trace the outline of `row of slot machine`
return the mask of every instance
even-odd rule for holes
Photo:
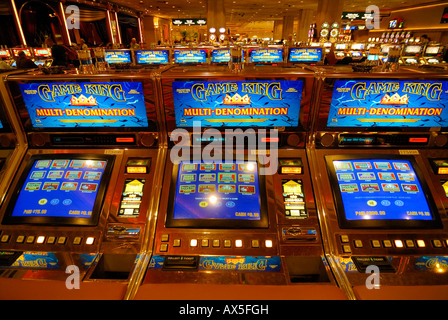
[[[264,300],[335,299],[447,299],[448,275],[448,153],[447,74],[430,71],[424,73],[402,68],[399,73],[356,73],[346,68],[287,64],[271,65],[249,64],[237,73],[226,66],[174,64],[140,72],[109,71],[103,74],[88,75],[71,73],[45,75],[37,70],[4,74],[1,84],[1,121],[0,294],[1,299]]]
[[[29,48],[11,48],[13,49],[8,48],[0,49],[0,60],[4,61],[14,68],[16,67],[16,61],[19,56],[19,52],[23,51],[28,58],[32,59],[37,66],[42,66],[47,67],[51,66],[52,61],[53,61],[51,52],[51,48],[36,48],[38,47],[33,48],[27,47]]]
[[[292,47],[274,46],[263,48],[254,46],[252,47],[212,47],[188,48],[184,47],[166,48],[159,48],[144,50],[105,50],[105,59],[112,68],[119,69],[127,67],[136,68],[153,68],[158,66],[174,64],[179,65],[187,65],[196,64],[196,66],[210,65],[227,65],[231,62],[238,63],[258,64],[263,65],[282,64],[286,62],[293,64],[296,63],[317,63],[323,61],[324,53],[322,48],[314,48],[308,47],[304,48]]]

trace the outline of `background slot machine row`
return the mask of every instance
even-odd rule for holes
[[[448,84],[445,77],[435,74],[397,73],[386,79],[380,74],[361,75],[357,74],[334,74],[329,70],[321,82],[313,132],[312,168],[318,195],[316,199],[320,212],[326,212],[327,218],[321,220],[325,225],[329,251],[348,280],[348,288],[355,299],[446,299],[446,288],[448,281],[445,262],[448,249],[448,230],[446,210],[448,202],[446,182],[447,151],[447,110],[444,103]],[[377,267],[381,276],[378,290],[367,290],[365,283],[369,266]]]
[[[167,134],[169,139],[161,200],[153,242],[153,252],[145,277],[135,296],[136,299],[166,298],[233,299],[288,297],[345,298],[335,283],[324,257],[305,147],[314,80],[312,74],[300,68],[275,68],[264,65],[262,71],[249,67],[237,76],[225,67],[209,68],[206,74],[199,69],[189,69],[187,76],[182,68],[172,68],[161,73],[160,82]],[[305,284],[310,290],[300,290],[295,284]],[[234,137],[227,129],[238,129]],[[225,150],[225,144],[231,144],[231,150]],[[279,127],[283,129],[279,132],[269,131]],[[275,152],[279,157],[271,157]]]
[[[0,251],[11,253],[15,258],[2,263],[1,269],[16,272],[14,278],[20,282],[6,282],[8,297],[29,298],[26,293],[38,292],[48,298],[79,298],[98,297],[122,299],[128,287],[133,284],[129,280],[138,263],[145,246],[145,233],[152,214],[152,207],[158,194],[158,177],[157,172],[161,157],[155,100],[154,83],[148,72],[138,77],[122,77],[112,74],[107,79],[99,76],[80,77],[62,76],[56,79],[28,74],[7,77],[8,85],[15,109],[24,127],[29,148],[9,189],[0,213],[1,222]],[[67,290],[65,284],[67,267],[77,267],[83,284],[78,292]],[[25,282],[29,288],[39,287],[39,281],[21,282],[25,279],[54,280],[48,282],[48,290],[20,290]],[[104,291],[104,283],[108,283],[111,287]]]

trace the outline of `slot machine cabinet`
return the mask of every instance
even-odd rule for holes
[[[3,263],[1,269],[13,279],[0,279],[7,290],[2,290],[9,299],[45,298],[50,299],[123,299],[128,288],[132,286],[132,274],[137,269],[146,246],[144,241],[147,227],[153,215],[152,207],[158,198],[161,150],[159,136],[158,112],[155,107],[155,84],[151,73],[126,74],[116,73],[89,75],[72,75],[68,74],[47,76],[35,72],[7,77],[8,91],[25,130],[29,148],[11,185],[1,211],[1,250],[15,254],[15,259]],[[67,271],[78,270],[80,285],[78,290],[66,289]],[[41,281],[28,281],[24,280],[48,280],[44,289]]]
[[[399,62],[404,65],[418,65],[421,63],[420,60],[422,53],[423,50],[423,46],[417,43],[413,43],[403,47],[402,53]]]
[[[446,265],[448,229],[447,209],[448,199],[445,185],[447,148],[446,111],[442,103],[447,83],[444,75],[407,72],[390,74],[386,79],[382,73],[373,73],[366,75],[351,73],[346,74],[330,70],[322,74],[318,91],[318,101],[314,116],[310,161],[318,211],[321,218],[324,241],[330,261],[335,262],[335,274],[343,278],[347,295],[353,299],[446,299],[448,281]],[[373,272],[379,273],[378,282],[367,279]],[[407,115],[393,115],[400,110],[406,110]],[[437,88],[437,94],[428,97],[430,90]],[[417,112],[427,112],[427,116],[411,114]],[[434,112],[440,112],[441,116],[430,116]]]
[[[285,68],[264,66],[259,68],[249,66],[240,73],[231,72],[226,68],[208,68],[207,73],[200,69],[172,68],[160,74],[161,99],[169,141],[160,206],[152,245],[153,251],[143,280],[135,295],[135,299],[346,299],[342,291],[337,286],[324,257],[306,151],[308,120],[313,97],[314,78],[312,73],[301,68]],[[288,117],[236,116],[234,110],[262,108],[291,108]],[[240,137],[247,128],[255,134],[256,142],[234,142],[231,150],[225,150],[225,144],[235,139],[227,130],[238,129]],[[271,155],[278,143],[278,168],[271,174],[261,175]],[[269,85],[278,87],[277,94],[282,92],[282,100],[271,99],[265,95],[275,93],[266,89]],[[193,127],[194,120],[201,121],[201,131]],[[211,144],[219,144],[213,152],[206,156]],[[283,127],[278,134],[268,130],[279,126]],[[241,88],[245,84],[253,88],[245,93]],[[259,142],[268,142],[266,150]],[[231,103],[229,99],[243,99]],[[186,147],[179,153],[181,144]],[[211,129],[215,136],[209,135]]]

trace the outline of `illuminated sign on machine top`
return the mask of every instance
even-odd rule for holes
[[[92,83],[29,83],[19,84],[24,102],[34,128],[113,127],[147,127],[148,123],[143,93],[142,82],[122,82]]]
[[[444,103],[448,98],[448,81],[401,81],[339,80],[335,82],[327,125],[329,127],[370,127],[374,126],[385,127],[448,127],[448,109]]]
[[[269,127],[280,126],[298,126],[303,81],[291,81],[281,80],[277,81],[268,80],[264,81],[204,81],[173,81],[173,95],[176,123],[177,127],[193,127],[193,121],[201,121],[201,125],[210,127],[243,126]]]

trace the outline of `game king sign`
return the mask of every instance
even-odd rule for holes
[[[193,121],[201,121],[201,125],[205,127],[222,127],[226,126],[235,127],[275,127],[280,126],[289,127],[298,126],[303,81],[275,81],[268,80],[264,81],[244,81],[222,82],[213,81],[207,82],[185,81],[173,82],[173,94],[176,122],[177,127],[193,127]]]
[[[335,81],[327,126],[333,127],[448,127],[448,121],[448,81],[370,81],[351,80],[347,81]]]

